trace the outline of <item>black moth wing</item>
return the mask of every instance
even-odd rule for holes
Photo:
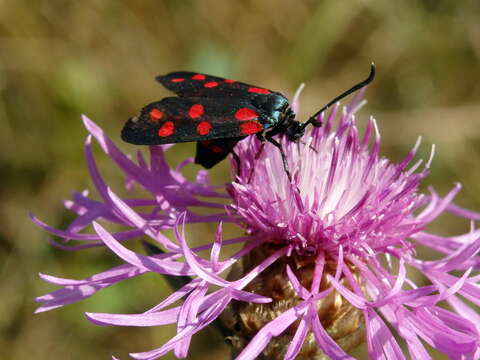
[[[157,76],[156,80],[160,82],[164,87],[182,97],[216,97],[214,98],[235,97],[253,98],[259,94],[271,94],[276,92],[267,89],[232,80],[205,74],[190,72],[172,72],[172,73]]]
[[[208,169],[212,168],[214,166],[218,163],[225,159],[232,151],[237,142],[243,139],[245,137],[238,137],[236,138],[217,139],[201,141],[197,142],[196,154],[195,161],[196,164],[199,164]]]
[[[262,131],[269,123],[268,117],[256,108],[247,98],[196,98],[168,97],[156,102],[152,103],[143,108],[138,115],[128,120],[123,129],[121,136],[124,141],[134,144],[143,145],[153,145],[196,141],[231,138],[242,137]]]

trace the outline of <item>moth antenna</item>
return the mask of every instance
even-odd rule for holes
[[[329,108],[329,107],[345,97],[358,90],[366,86],[372,82],[375,77],[376,68],[374,63],[372,62],[369,76],[364,80],[362,82],[358,83],[352,87],[335,98],[309,118],[308,122],[303,123],[301,129],[303,130],[310,124],[317,127],[322,124],[315,118],[320,114]]]

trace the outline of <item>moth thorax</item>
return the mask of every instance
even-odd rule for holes
[[[229,333],[227,340],[232,346],[233,355],[238,354],[249,342],[263,326],[297,304],[303,301],[296,293],[286,274],[286,265],[288,264],[306,290],[310,288],[315,267],[315,257],[298,256],[293,255],[279,260],[269,268],[256,277],[244,290],[273,298],[272,303],[260,304],[233,301],[221,316],[220,320]],[[317,302],[317,312],[322,325],[330,336],[335,341],[346,351],[353,349],[363,342],[365,338],[365,331],[362,312],[353,306],[335,290]],[[273,338],[258,359],[268,360],[273,359],[283,359],[298,327],[299,319],[279,336]],[[276,250],[270,245],[266,245],[257,249],[244,258],[242,263],[232,270],[228,277],[234,279],[244,274]],[[314,335],[310,330],[307,336],[301,350],[296,359],[311,360],[320,360],[329,359],[322,352],[316,342]],[[330,283],[326,275],[335,276],[336,261],[327,259],[320,287],[320,291],[330,288]],[[358,280],[358,272],[353,265],[348,265],[354,277]],[[348,287],[346,279],[341,278],[339,282]]]

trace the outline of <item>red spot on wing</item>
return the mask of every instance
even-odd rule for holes
[[[257,133],[263,130],[263,126],[260,123],[252,121],[246,121],[248,122],[241,123],[240,126],[241,133],[245,135],[248,135]]]
[[[197,133],[201,135],[207,135],[210,131],[212,127],[210,123],[206,121],[203,121],[199,123],[196,128]]]
[[[233,83],[237,81],[229,79],[228,79],[224,79],[224,82],[227,83]]]
[[[210,150],[214,152],[215,153],[220,153],[224,151],[224,149],[216,145],[212,145],[210,148]]]
[[[221,147],[217,145],[213,144],[212,140],[206,140],[201,142],[206,148],[215,153],[220,153],[224,151],[225,150]]]
[[[253,88],[249,88],[248,91],[249,92],[263,94],[270,94],[271,92],[269,90],[261,88],[251,87]]]
[[[253,110],[249,108],[240,108],[240,109],[236,111],[234,115],[237,120],[243,121],[250,120],[254,119],[258,117],[258,114]]]
[[[158,109],[152,109],[149,114],[151,122],[158,123],[159,121],[163,116],[163,112]]]
[[[158,135],[161,137],[166,137],[171,135],[174,131],[174,123],[171,121],[167,121],[162,125],[158,131]]]
[[[204,109],[203,105],[199,104],[196,104],[192,105],[188,112],[189,116],[193,119],[201,117],[204,113]]]
[[[193,78],[191,79],[196,80],[205,80],[206,76],[202,74],[197,74],[191,77]]]
[[[218,82],[212,81],[213,82],[208,82],[204,84],[204,87],[208,88],[212,88],[218,86]]]
[[[182,82],[186,79],[182,78],[174,78],[170,80],[172,81],[171,82],[175,83]]]

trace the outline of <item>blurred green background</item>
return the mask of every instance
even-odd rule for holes
[[[480,2],[443,0],[363,1],[268,0],[136,1],[0,0],[0,212],[0,262],[1,266],[0,341],[0,359],[108,359],[112,353],[126,360],[128,352],[148,350],[164,343],[174,328],[115,328],[94,326],[83,318],[83,311],[116,312],[141,312],[160,301],[168,292],[165,282],[157,277],[131,281],[107,290],[89,300],[58,310],[34,316],[33,298],[55,289],[36,278],[39,271],[60,276],[81,278],[119,263],[113,255],[101,249],[70,253],[61,252],[47,245],[48,235],[34,226],[26,214],[31,211],[50,224],[63,229],[71,217],[62,207],[61,200],[69,198],[72,191],[91,187],[84,161],[82,148],[86,134],[79,117],[81,113],[87,114],[118,142],[122,124],[142,106],[168,94],[153,79],[155,75],[177,70],[190,70],[220,75],[292,94],[302,81],[307,85],[302,96],[301,121],[332,98],[368,74],[370,61],[375,61],[379,73],[367,92],[368,104],[361,112],[360,122],[372,114],[377,118],[382,134],[382,154],[398,162],[420,134],[425,139],[420,156],[427,157],[432,143],[438,144],[429,182],[443,195],[457,180],[465,185],[457,203],[480,211]],[[212,329],[194,337],[189,359],[228,358],[228,349]],[[102,172],[110,178],[116,191],[122,193],[119,172],[97,151]],[[439,233],[452,234],[467,230],[468,223],[447,218],[434,228]],[[176,147],[174,162],[193,153],[192,144]],[[221,182],[227,179],[227,166],[223,164],[212,172],[215,180]],[[133,152],[136,147],[120,143],[122,149]]]

